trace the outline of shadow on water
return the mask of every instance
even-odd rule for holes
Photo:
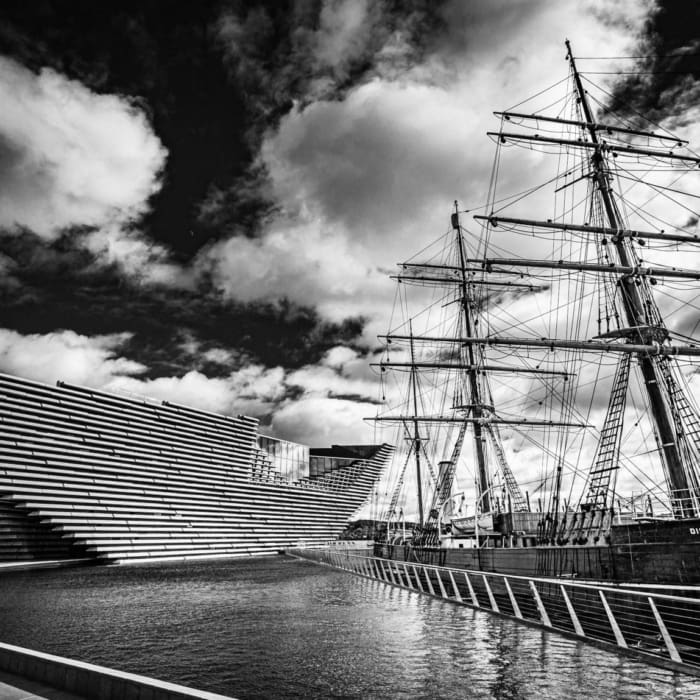
[[[25,572],[0,575],[0,641],[245,698],[635,698],[670,698],[683,700],[700,697],[700,681],[483,613],[309,563],[280,557],[241,560]]]

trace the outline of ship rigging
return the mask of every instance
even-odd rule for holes
[[[406,546],[413,552],[447,549],[460,539],[482,548],[613,547],[623,527],[640,529],[652,522],[656,534],[642,539],[667,543],[676,525],[700,523],[700,419],[694,393],[698,388],[700,341],[691,336],[700,323],[697,286],[700,275],[700,239],[691,191],[698,186],[700,159],[686,149],[687,142],[662,129],[647,130],[641,120],[609,114],[597,119],[592,83],[579,70],[567,40],[570,86],[561,96],[542,91],[548,104],[496,112],[501,128],[488,132],[497,147],[487,206],[465,227],[465,213],[456,201],[447,232],[421,255],[402,264],[396,277],[402,312],[415,300],[422,310],[396,319],[384,337],[385,354],[378,366],[386,391],[402,398],[375,416],[376,422],[396,424],[407,447],[384,516],[395,519],[400,490],[412,483],[417,493],[417,530]],[[499,188],[537,173],[546,181],[505,197]],[[527,171],[505,160],[514,152],[527,156]],[[579,556],[562,555],[553,574],[557,575]],[[529,203],[550,208],[547,216],[532,217]],[[473,487],[459,473],[464,466],[470,469]],[[589,574],[605,577],[608,564]],[[696,551],[693,576],[700,580]],[[406,478],[410,462],[416,467],[412,478]],[[555,206],[543,197],[549,187]],[[677,330],[666,324],[670,315]]]

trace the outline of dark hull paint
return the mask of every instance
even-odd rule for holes
[[[539,546],[524,548],[469,548],[459,549],[415,548],[404,545],[379,545],[376,554],[390,559],[412,561],[441,566],[530,577],[545,577],[632,583],[684,585],[700,583],[700,542],[677,543],[669,542],[659,542],[604,546]]]
[[[378,545],[375,554],[389,558],[464,569],[530,577],[559,578],[645,584],[700,585],[700,518],[674,520],[643,520],[613,525],[605,537],[605,544],[552,545],[505,547],[490,546],[457,548],[416,547],[408,545]]]

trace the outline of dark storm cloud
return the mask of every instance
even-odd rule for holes
[[[266,133],[295,106],[301,108],[316,100],[339,101],[353,88],[380,73],[384,76],[399,72],[421,61],[426,47],[441,30],[443,22],[438,10],[444,3],[419,0],[392,2],[296,0],[286,3],[231,3],[223,9],[215,25],[217,39],[233,84],[238,85],[250,114],[245,136],[252,152],[257,152]],[[259,201],[263,210],[266,171],[258,160],[228,189],[216,186],[211,189],[199,212],[207,220],[223,223],[231,210],[229,202],[247,192],[251,194],[249,201]]]
[[[155,362],[159,373],[187,364],[181,358],[165,361],[166,350],[157,350],[161,333],[168,337],[169,330],[154,319],[172,309],[179,311],[168,323],[195,329],[198,340],[215,339],[267,363],[284,362],[293,367],[321,356],[332,338],[348,340],[363,329],[359,320],[324,325],[314,310],[290,303],[218,302],[207,281],[180,283],[168,295],[156,285],[140,284],[153,262],[169,266],[168,251],[182,264],[214,240],[235,234],[254,237],[261,222],[274,210],[267,194],[265,167],[255,158],[263,136],[296,102],[305,103],[318,96],[338,100],[355,84],[371,77],[380,63],[385,72],[416,62],[442,21],[436,11],[442,3],[413,2],[350,3],[297,0],[256,2],[219,1],[167,4],[153,0],[125,3],[47,0],[36,4],[8,2],[0,8],[0,52],[35,72],[48,67],[97,95],[119,95],[145,117],[167,153],[159,190],[149,198],[147,214],[127,224],[141,236],[133,262],[118,269],[110,252],[115,239],[95,230],[66,229],[54,243],[43,247],[28,231],[14,241],[7,235],[0,243],[7,259],[5,291],[15,285],[3,318],[8,327],[27,332],[48,332],[56,328],[72,328],[81,333],[134,332],[130,347],[143,363]],[[14,143],[2,141],[0,173],[14,167],[22,155]],[[202,330],[207,322],[189,320],[210,316],[223,329],[234,306],[233,320],[244,332]],[[127,229],[119,243],[132,245]],[[174,267],[156,281],[179,274]],[[149,241],[166,246],[148,251]],[[32,299],[42,301],[36,309],[27,306]],[[387,52],[394,35],[398,49]]]
[[[380,67],[384,73],[406,68],[420,61],[425,48],[445,26],[439,10],[446,3],[423,0],[395,1],[390,0],[345,2],[334,0],[295,0],[285,3],[268,2],[255,4],[235,2],[224,8],[217,22],[217,34],[229,68],[258,119],[286,113],[296,99],[305,104],[320,97],[338,100],[353,86],[375,74]],[[402,43],[391,47],[392,35]]]
[[[303,101],[320,90],[338,96],[373,70],[378,52],[392,32],[401,32],[404,43],[415,48],[416,56],[381,56],[383,62],[415,60],[438,21],[435,9],[442,3],[410,2],[355,3],[367,9],[367,16],[355,34],[334,45],[336,34],[343,36],[335,14],[341,11],[340,3],[303,0],[244,2],[216,0],[194,3],[165,3],[155,0],[136,3],[49,0],[39,3],[5,2],[0,10],[0,53],[14,58],[33,70],[48,66],[100,93],[126,95],[149,115],[156,133],[169,152],[162,189],[150,199],[152,210],[142,224],[151,235],[187,259],[208,240],[233,233],[254,235],[260,218],[271,207],[264,194],[264,176],[253,163],[261,134],[291,108],[293,99]]]
[[[121,356],[148,366],[147,376],[179,376],[193,369],[203,371],[210,376],[222,376],[249,362],[293,368],[318,361],[329,349],[339,344],[352,344],[362,328],[362,319],[349,319],[340,323],[327,323],[314,310],[285,301],[267,304],[226,302],[204,286],[194,290],[176,290],[125,283],[116,268],[96,267],[89,253],[82,249],[75,231],[47,244],[29,231],[19,235],[0,235],[0,241],[9,274],[0,275],[0,324],[24,334],[44,334],[59,329],[69,329],[87,336],[127,332],[134,334],[120,348]]]
[[[43,66],[55,82],[75,86],[91,108],[112,95],[118,109],[139,120],[137,132],[156,141],[144,188],[129,193],[132,212],[114,222],[65,216],[69,230],[54,227],[42,242],[30,232],[0,241],[0,272],[5,296],[0,321],[11,330],[0,337],[14,359],[5,370],[28,374],[43,351],[42,381],[52,381],[64,367],[75,369],[73,381],[143,393],[214,410],[271,416],[280,435],[316,442],[356,440],[376,378],[365,376],[367,357],[359,340],[379,333],[390,291],[376,271],[418,248],[434,233],[436,210],[462,193],[476,196],[477,181],[487,183],[492,148],[474,133],[501,96],[526,93],[550,66],[552,49],[544,46],[546,58],[528,63],[543,26],[556,35],[576,17],[579,31],[597,47],[611,44],[587,8],[572,2],[436,2],[373,0],[210,1],[191,3],[42,0],[38,3],[5,2],[0,10],[0,53],[35,72],[30,84],[39,83]],[[56,100],[39,104],[38,114],[53,114]],[[34,141],[32,154],[44,153],[43,142]],[[109,164],[112,152],[106,148],[99,162]],[[351,353],[340,364],[337,351]]]
[[[659,0],[651,11],[635,53],[640,57],[638,61],[626,61],[620,65],[622,70],[633,71],[637,74],[625,77],[616,85],[609,106],[610,110],[631,116],[640,111],[654,123],[683,113],[700,102],[700,6],[696,3],[680,3],[673,0]]]
[[[198,217],[198,204],[214,186],[228,186],[244,173],[252,157],[246,141],[239,136],[245,128],[246,112],[240,94],[228,78],[211,30],[220,10],[219,2],[166,3],[149,0],[140,3],[82,2],[3,3],[0,13],[0,53],[13,57],[35,71],[46,65],[100,93],[126,95],[149,114],[155,131],[170,153],[164,175],[164,186],[151,200],[152,209],[143,226],[155,239],[167,245],[186,258],[208,239],[223,233]],[[248,200],[226,202],[241,227],[252,226],[254,209]]]

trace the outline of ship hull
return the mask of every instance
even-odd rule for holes
[[[376,545],[375,555],[397,560],[418,561],[427,564],[519,576],[545,578],[561,578],[602,582],[679,586],[700,584],[700,541],[676,542],[675,541],[617,544],[607,546],[562,546],[451,548],[412,547],[405,545]]]

